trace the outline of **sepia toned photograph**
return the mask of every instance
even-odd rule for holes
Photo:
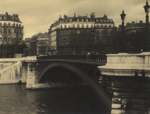
[[[149,17],[150,5],[150,0],[1,0],[0,3],[0,114],[150,114],[150,21]]]

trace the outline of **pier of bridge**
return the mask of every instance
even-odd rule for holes
[[[117,54],[107,54],[107,64],[103,66],[99,66],[100,71],[103,76],[106,76],[112,79],[111,83],[112,93],[113,91],[112,98],[111,114],[149,114],[150,102],[149,103],[150,95],[150,52],[142,52],[144,53],[134,54],[121,53]]]

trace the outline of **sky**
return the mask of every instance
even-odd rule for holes
[[[125,23],[134,21],[138,23],[141,19],[144,23],[145,21],[145,14],[143,6],[146,4],[146,0],[0,0],[0,14],[5,14],[7,11],[9,15],[18,14],[21,22],[23,23],[24,27],[24,38],[30,37],[40,32],[48,32],[48,28],[49,29],[51,24],[58,20],[59,16],[60,15],[65,16],[63,15],[71,16],[69,17],[74,16],[75,12],[77,17],[79,15],[83,16],[86,16],[86,13],[89,17],[92,12],[95,12],[96,17],[103,17],[105,13],[109,19],[113,19],[115,26],[118,26],[121,22],[120,14],[121,14],[123,9],[126,14]]]

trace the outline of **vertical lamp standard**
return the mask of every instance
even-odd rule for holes
[[[94,49],[95,43],[95,31],[93,30],[91,31],[92,37],[92,53],[96,52],[95,51],[95,47]]]
[[[123,9],[122,14],[120,14],[122,22],[122,37],[121,35],[122,38],[120,39],[121,43],[120,41],[121,45],[120,48],[120,52],[126,52],[126,49],[124,39],[124,22],[126,14],[125,15],[124,11]]]
[[[148,14],[150,9],[150,5],[148,4],[148,0],[146,0],[146,5],[144,7],[146,15],[146,41],[145,42],[143,51],[146,52],[150,51],[150,46],[149,48],[150,43],[149,34],[149,15]]]

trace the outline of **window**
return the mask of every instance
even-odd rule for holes
[[[93,25],[91,25],[91,28],[93,28]]]
[[[73,23],[73,28],[75,28],[75,25]]]
[[[109,25],[109,28],[111,28],[111,25]]]
[[[66,29],[66,24],[65,27]]]
[[[61,30],[63,28],[61,24]]]
[[[107,28],[107,25],[105,25],[105,28]]]
[[[97,25],[97,28],[99,28],[99,25]]]
[[[7,33],[7,29],[5,27],[4,29],[4,33]]]
[[[79,24],[78,23],[77,28],[79,28]]]
[[[6,23],[4,23],[4,26],[6,26]]]
[[[2,26],[2,23],[0,23],[0,26]]]
[[[16,33],[16,29],[14,29],[14,33]]]
[[[96,19],[96,22],[99,22],[99,19]]]
[[[9,27],[8,32],[9,36],[11,33],[11,29]]]
[[[101,28],[103,28],[103,25],[101,25]]]
[[[2,28],[0,28],[0,33],[2,33]]]
[[[82,28],[84,28],[84,24],[82,24]]]
[[[88,28],[88,25],[86,25],[86,28]]]
[[[8,26],[10,26],[10,23],[8,23]]]

